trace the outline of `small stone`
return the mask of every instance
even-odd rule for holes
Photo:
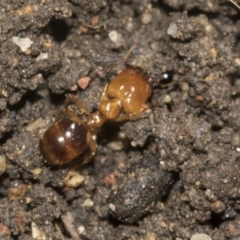
[[[141,20],[142,24],[146,24],[145,25],[150,23],[152,19],[152,15],[149,13],[144,13],[142,16]]]
[[[0,224],[0,237],[8,237],[11,235],[11,232],[8,227],[2,224]],[[5,238],[3,238],[5,239],[7,239]],[[7,238],[8,239],[10,238]]]
[[[47,238],[44,232],[40,230],[40,228],[34,223],[36,222],[32,222],[31,224],[32,236],[34,239],[43,240],[47,240]]]
[[[90,77],[82,77],[78,80],[77,84],[78,82],[78,86],[82,89],[84,89],[90,84],[88,83],[92,80],[91,79]]]
[[[115,151],[119,151],[123,149],[124,145],[123,147],[123,142],[121,141],[113,141],[107,144],[107,146],[113,150]]]
[[[150,44],[150,48],[153,50],[158,50],[159,48],[159,43],[157,42],[153,42]]]
[[[157,238],[156,234],[153,232],[147,232],[144,238],[144,240],[156,240]]]
[[[77,228],[78,235],[79,234],[84,234],[85,232],[85,227],[81,225]]]
[[[24,184],[20,183],[16,183],[14,186],[9,189],[9,191],[8,196],[11,201],[15,201],[23,199],[26,192],[28,188],[28,186]]]
[[[28,197],[26,197],[25,201],[26,199],[26,204],[30,204],[32,202],[32,198]]]
[[[94,203],[91,199],[87,199],[83,202],[82,206],[85,207],[91,207],[95,204]]]
[[[189,202],[190,200],[190,199],[188,194],[184,192],[183,194],[182,192],[181,199],[181,200],[185,202]]]
[[[192,235],[193,236],[189,239],[192,240],[212,240],[210,236],[206,234],[202,233],[199,233]]]
[[[7,168],[6,157],[4,155],[0,155],[0,176],[5,172]]]
[[[132,142],[130,143],[132,147],[136,147],[137,145],[138,144],[134,141],[130,141]]]
[[[40,53],[36,59],[37,63],[38,61],[47,60],[49,58],[49,54],[47,53]]]
[[[182,82],[184,83],[180,84],[181,89],[183,92],[187,92],[189,90],[189,86],[188,83],[186,83]]]
[[[39,167],[36,168],[32,170],[32,171],[34,178],[34,179],[38,178],[38,177],[42,172],[43,169]]]
[[[110,32],[109,33],[108,35],[112,42],[117,43],[119,43],[120,42],[122,37],[121,34],[114,30]]]
[[[164,99],[164,103],[170,103],[172,100],[170,96],[169,95],[165,95]]]
[[[16,36],[12,37],[12,42],[18,46],[23,51],[21,52],[25,52],[28,48],[30,48],[33,43],[33,41],[32,41],[28,38],[23,38],[15,37]]]
[[[239,58],[235,58],[237,59],[234,59],[234,61],[239,67],[240,65],[240,59]]]
[[[111,174],[104,178],[104,181],[105,185],[110,186],[114,185],[116,182],[116,178],[114,173]]]
[[[214,212],[219,214],[220,213],[224,211],[225,209],[225,205],[222,201],[218,200],[216,201],[215,202],[211,204],[211,210]]]
[[[64,180],[65,187],[66,186],[71,188],[75,188],[77,187],[84,182],[85,177],[81,175],[77,172],[72,170],[70,170]]]
[[[39,128],[46,127],[46,123],[45,120],[41,119],[43,118],[40,118],[36,119],[34,122],[30,123],[27,127],[26,125],[26,130],[30,132],[32,132]]]
[[[5,99],[0,99],[0,110],[2,110],[6,108],[7,102]]]
[[[114,204],[110,203],[109,206],[110,209],[114,212],[116,208]]]
[[[75,84],[71,86],[70,89],[70,90],[75,92],[76,90],[77,92],[78,88],[77,84]]]
[[[174,23],[170,23],[170,24],[167,30],[167,34],[173,37],[174,38],[178,37],[177,36],[177,33],[178,29],[176,24]]]

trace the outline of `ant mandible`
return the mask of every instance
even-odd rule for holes
[[[81,101],[76,97],[69,99],[70,102],[74,102],[81,112],[85,113],[85,117],[82,119],[73,111],[67,108],[60,113],[55,122],[45,133],[41,139],[39,144],[41,153],[49,165],[60,165],[68,163],[81,156],[81,165],[89,162],[94,155],[96,150],[96,134],[98,129],[108,120],[115,121],[121,121],[130,120],[137,116],[147,108],[146,102],[152,92],[152,85],[145,76],[141,68],[132,66],[125,69],[113,79],[110,83],[106,85],[101,96],[99,109],[95,112],[91,113],[86,109]]]

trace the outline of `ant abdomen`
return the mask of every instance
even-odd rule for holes
[[[54,165],[64,164],[69,162],[77,157],[83,153],[89,146],[87,142],[87,131],[86,127],[82,124],[77,123],[73,121],[66,117],[55,124],[46,131],[43,138],[40,141],[40,149],[42,153],[44,158],[47,159],[48,163]]]

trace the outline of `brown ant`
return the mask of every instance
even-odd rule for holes
[[[45,160],[52,165],[60,165],[65,164],[81,156],[81,164],[87,163],[94,156],[96,149],[96,135],[97,131],[107,120],[116,121],[122,121],[134,119],[147,108],[146,102],[152,92],[152,86],[148,80],[144,75],[142,69],[139,67],[127,67],[108,84],[105,87],[101,96],[99,110],[91,113],[86,109],[81,101],[77,97],[73,97],[67,101],[70,102],[74,102],[81,112],[85,113],[85,117],[82,119],[73,111],[67,108],[61,112],[55,122],[45,133],[39,143],[41,152]]]

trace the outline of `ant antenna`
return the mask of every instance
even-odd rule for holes
[[[124,58],[126,62],[129,58],[132,52],[137,46],[139,44],[136,43],[134,44],[133,44],[131,48],[129,50],[125,55]]]
[[[236,2],[232,0],[227,0],[229,1],[239,9],[240,9],[240,7]]]

